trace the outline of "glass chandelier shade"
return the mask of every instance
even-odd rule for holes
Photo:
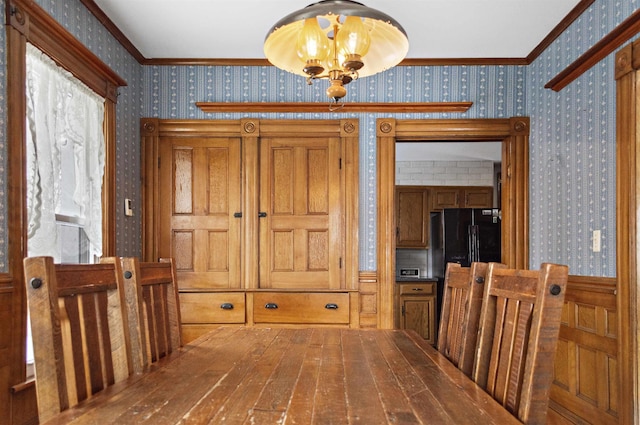
[[[359,77],[366,77],[386,70],[396,65],[405,58],[409,47],[407,35],[401,25],[388,15],[357,2],[349,0],[323,0],[288,15],[275,24],[266,37],[264,45],[264,52],[270,63],[279,68],[295,74],[307,77],[309,85],[314,79],[327,78],[332,82],[327,92],[328,96],[336,101],[347,94],[344,85]]]

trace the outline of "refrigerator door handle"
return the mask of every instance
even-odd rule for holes
[[[479,261],[479,225],[469,225],[469,261],[470,263]]]

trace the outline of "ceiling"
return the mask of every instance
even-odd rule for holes
[[[206,59],[223,59],[242,60],[264,59],[263,41],[270,28],[281,18],[316,1],[309,0],[92,0],[96,5],[145,59],[171,60]],[[392,16],[402,25],[407,33],[410,45],[407,59],[450,59],[454,60],[467,59],[523,59],[528,57],[563,20],[579,5],[588,6],[589,0],[360,0],[364,4]],[[472,143],[399,143],[397,147],[397,160],[484,160],[501,161],[501,142]]]
[[[279,19],[314,2],[308,0],[92,0],[97,5],[142,55],[146,59],[188,58],[211,59],[264,59],[263,42],[268,31]],[[582,0],[360,0],[368,6],[379,10],[395,18],[406,30],[410,44],[407,59],[494,58],[526,58]]]

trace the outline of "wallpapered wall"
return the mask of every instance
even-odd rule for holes
[[[162,118],[231,119],[254,116],[269,119],[337,119],[345,117],[358,118],[360,123],[360,195],[360,270],[373,270],[377,269],[376,258],[376,120],[383,114],[351,114],[329,113],[302,114],[290,113],[268,114],[205,114],[193,104],[198,101],[264,101],[268,102],[287,101],[313,101],[328,102],[325,93],[327,82],[321,81],[309,86],[304,78],[270,67],[149,66],[145,68],[145,93],[151,94],[152,102],[145,102],[144,111],[145,116]],[[439,67],[397,67],[383,73],[358,80],[349,84],[346,102],[422,101],[427,102],[472,101],[473,105],[466,113],[412,114],[394,114],[399,119],[438,118],[501,118],[525,114],[525,66],[443,66]]]
[[[615,151],[615,105],[614,54],[610,55],[557,94],[543,86],[636,10],[639,4],[638,0],[596,0],[592,6],[527,69],[527,113],[531,117],[530,178],[530,262],[532,266],[544,261],[557,261],[569,265],[571,274],[615,277],[616,254]],[[602,250],[598,254],[591,251],[593,230],[602,230]]]
[[[495,118],[525,115],[531,116],[531,267],[537,267],[542,260],[569,264],[571,274],[613,276],[615,271],[615,124],[613,66],[613,54],[559,94],[545,89],[543,85],[634,11],[638,1],[597,0],[585,14],[530,66],[476,66],[398,67],[378,75],[364,78],[349,85],[346,102],[473,101],[473,107],[465,114],[396,114],[397,119],[462,118]],[[37,2],[127,81],[129,86],[121,88],[117,109],[117,188],[118,208],[124,198],[134,198],[134,207],[140,206],[139,166],[139,121],[140,117],[234,119],[249,116],[242,114],[204,114],[193,104],[198,101],[325,101],[325,83],[307,86],[303,78],[269,67],[141,66],[131,58],[77,0],[38,0]],[[254,114],[261,118],[312,119],[359,118],[360,125],[360,270],[376,270],[376,178],[375,121],[381,114],[328,114]],[[6,77],[4,32],[2,28],[0,47],[0,198],[0,270],[6,270],[6,130]],[[141,249],[139,208],[133,219],[117,214],[117,255],[138,255]],[[603,251],[596,255],[590,252],[590,232],[595,229],[603,230]]]

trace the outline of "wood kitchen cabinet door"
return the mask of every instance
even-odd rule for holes
[[[429,244],[429,237],[430,215],[429,190],[425,188],[406,186],[398,186],[396,189],[396,247],[401,248],[426,248]]]
[[[483,186],[437,186],[429,187],[431,194],[432,202],[431,211],[439,211],[446,208],[492,208],[493,204],[493,187]]]
[[[431,189],[431,194],[433,205],[431,210],[441,210],[445,208],[456,208],[460,207],[460,189],[456,187],[435,187]]]
[[[343,250],[342,197],[340,159],[340,139],[333,137],[303,138],[275,138],[260,140],[260,264],[260,288],[286,288],[335,289],[341,287],[341,268],[340,263]]]
[[[241,221],[236,213],[241,213],[241,171],[240,140],[231,138],[164,138],[159,146],[158,201],[160,228],[158,234],[158,252],[161,257],[174,257],[181,289],[192,288],[237,288],[240,284],[240,266]]]
[[[435,344],[435,297],[403,297],[401,303],[401,329],[407,329],[414,330],[431,344]]]
[[[469,187],[464,189],[464,196],[463,196],[465,208],[491,208],[493,205],[493,187]]]

